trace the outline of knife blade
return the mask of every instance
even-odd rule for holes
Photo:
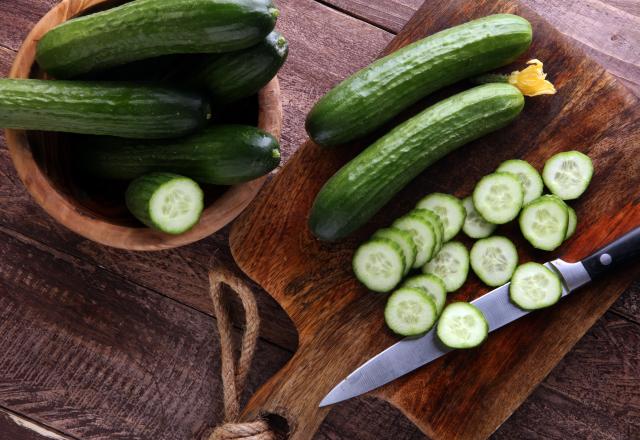
[[[435,327],[420,338],[406,338],[388,348],[361,365],[330,391],[320,403],[320,407],[331,405],[360,395],[373,390],[398,378],[448,353],[451,350],[438,343]],[[593,279],[624,262],[640,256],[640,226],[580,262],[569,263],[559,259],[544,264],[560,276],[563,286],[562,296],[564,297]],[[509,282],[472,301],[484,314],[489,324],[489,332],[494,331],[530,313],[514,305],[509,298]]]

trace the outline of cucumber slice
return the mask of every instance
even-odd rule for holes
[[[418,288],[424,291],[428,295],[430,296],[436,306],[437,312],[439,315],[442,311],[446,301],[446,287],[443,281],[435,275],[431,274],[423,274],[414,276],[406,280],[401,286],[404,287]]]
[[[423,273],[436,275],[444,282],[447,292],[452,292],[460,288],[464,283],[468,275],[469,265],[469,254],[465,246],[459,242],[453,241],[444,245],[441,251],[437,254],[433,260],[423,266]]]
[[[401,247],[403,255],[404,265],[404,274],[406,275],[414,264],[417,253],[417,248],[412,238],[411,234],[403,230],[392,227],[378,230],[373,236],[373,238],[385,238],[394,241]]]
[[[203,191],[196,182],[186,177],[170,173],[151,173],[140,177],[131,182],[126,191],[125,196],[126,205],[132,214],[143,223],[148,226],[169,234],[177,235],[185,232],[192,228],[199,220],[203,211],[204,201]]]
[[[567,206],[561,199],[553,195],[546,195],[540,197],[527,205],[523,208],[519,221],[521,230],[524,236],[535,248],[543,250],[552,251],[562,244],[566,236],[569,220],[569,216]]]
[[[558,302],[562,295],[562,286],[561,281],[556,273],[541,264],[531,262],[522,265],[517,268],[513,276],[510,286],[510,297],[513,303],[526,310],[533,310],[548,307]]]
[[[409,213],[409,214],[395,221],[392,226],[398,229],[408,232],[411,236],[417,248],[417,255],[414,262],[413,267],[416,268],[420,267],[430,260],[435,252],[436,238],[435,232],[430,223],[419,215]]]
[[[504,224],[516,218],[523,205],[524,193],[523,187],[518,178],[511,173],[497,172],[483,177],[478,183],[475,188],[472,196],[474,205],[479,214],[487,221],[496,224]]]
[[[497,169],[498,172],[507,172],[516,175],[522,184],[524,191],[524,198],[523,203],[526,204],[541,196],[544,188],[543,181],[538,171],[534,167],[524,160],[515,159],[503,162]]]
[[[394,289],[401,280],[404,274],[404,263],[402,249],[396,242],[385,238],[376,238],[361,245],[355,253],[352,264],[354,272],[358,280],[371,290],[377,292],[388,292]]]
[[[575,232],[577,225],[577,216],[575,210],[571,207],[567,205],[568,217],[568,222],[567,231],[565,236],[565,240],[569,239]]]
[[[463,227],[463,232],[471,238],[484,238],[490,236],[496,229],[497,225],[488,222],[477,212],[473,203],[472,197],[466,197],[463,201],[463,205],[467,213]]]
[[[389,298],[386,305],[384,313],[386,323],[391,330],[396,333],[403,336],[416,336],[424,333],[431,329],[435,323],[437,318],[437,308],[430,296],[426,295],[423,290],[416,288],[403,287],[395,291]]]
[[[585,192],[591,180],[593,173],[593,165],[591,159],[583,153],[576,151],[570,151],[557,154],[548,159],[543,170],[543,177],[545,185],[549,188],[551,192],[564,200],[572,200],[577,198]]]
[[[433,193],[423,198],[416,206],[419,209],[427,209],[432,211],[440,217],[444,227],[444,242],[449,241],[461,230],[466,216],[466,212],[460,200],[452,195],[440,193]]]
[[[518,263],[518,254],[515,246],[507,237],[495,236],[477,241],[473,246],[470,253],[470,263],[472,268],[478,277],[486,284],[494,287],[502,285],[509,281]]]
[[[441,342],[446,346],[453,349],[466,349],[476,347],[486,340],[489,332],[489,325],[481,310],[469,303],[465,302],[455,302],[448,305],[442,313],[437,326],[437,335]]]
[[[434,253],[436,253],[441,249],[445,242],[444,237],[444,226],[439,216],[432,211],[427,209],[415,209],[410,213],[415,214],[420,216],[429,222],[432,226],[436,235],[436,248]]]

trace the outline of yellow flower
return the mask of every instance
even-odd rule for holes
[[[526,96],[535,96],[547,94],[554,94],[557,92],[554,86],[550,81],[546,80],[546,75],[543,71],[543,63],[536,59],[534,59],[527,62],[528,66],[524,70],[511,73],[508,78],[510,84],[514,85],[516,87]]]

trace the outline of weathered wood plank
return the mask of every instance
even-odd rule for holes
[[[60,431],[82,439],[113,439],[150,438],[175,439],[196,438],[209,427],[221,421],[222,411],[218,338],[211,317],[135,285],[74,257],[59,252],[0,227],[0,385],[0,405]],[[289,356],[288,352],[267,343],[260,343],[249,382],[248,394],[282,365]]]
[[[0,408],[0,438],[10,440],[75,440],[71,438],[42,425],[7,410]]]

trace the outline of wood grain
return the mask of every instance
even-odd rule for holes
[[[232,229],[231,244],[234,257],[244,271],[269,291],[291,316],[300,333],[300,347],[290,362],[251,399],[247,412],[249,418],[262,411],[276,411],[291,419],[294,439],[309,437],[327,413],[315,407],[325,393],[351,370],[394,340],[383,328],[381,311],[384,298],[367,293],[354,279],[350,271],[350,259],[356,244],[378,227],[389,222],[430,191],[439,190],[466,196],[479,178],[494,169],[503,159],[524,158],[540,169],[548,156],[571,147],[586,151],[595,161],[597,173],[588,195],[575,204],[581,224],[575,239],[557,253],[569,260],[580,259],[600,245],[640,223],[640,208],[633,188],[640,183],[640,163],[634,160],[640,136],[635,128],[639,101],[577,49],[567,44],[559,33],[529,10],[513,2],[459,2],[429,1],[387,48],[387,53],[427,34],[471,18],[497,12],[515,12],[532,20],[535,34],[544,35],[522,59],[535,55],[545,59],[560,93],[550,99],[530,100],[523,116],[507,129],[463,148],[432,167],[390,203],[376,219],[352,239],[336,244],[321,243],[311,237],[305,222],[314,196],[327,178],[356,152],[351,149],[325,151],[309,142],[303,146]],[[550,311],[536,314],[493,335],[481,351],[452,354],[379,390],[376,394],[397,406],[426,433],[435,438],[484,438],[494,431],[516,408],[590,326],[612,304],[638,271],[626,270],[609,281],[605,292],[602,283],[596,284]],[[485,290],[475,279],[452,299],[473,299]],[[546,256],[531,251],[522,253],[523,260],[541,259]],[[522,249],[528,249],[519,235],[506,229]],[[629,165],[629,170],[614,166],[622,161]]]
[[[72,440],[71,438],[61,433],[54,431],[50,428],[34,422],[21,416],[7,410],[0,408],[0,434],[2,439],[21,440]]]

